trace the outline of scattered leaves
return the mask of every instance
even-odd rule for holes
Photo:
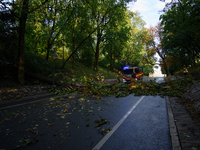
[[[48,126],[52,126],[56,124],[54,123],[48,123]]]
[[[89,127],[90,125],[90,123],[86,124],[86,127]]]
[[[66,109],[65,108],[64,113],[67,113],[69,111]]]

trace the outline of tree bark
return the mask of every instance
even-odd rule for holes
[[[112,54],[111,52],[110,59],[110,70],[112,70]]]
[[[98,38],[97,42],[95,56],[94,69],[96,71],[98,71],[98,65],[99,51],[100,39],[98,36],[97,40]]]
[[[25,65],[24,58],[24,51],[25,35],[25,30],[27,17],[28,9],[28,1],[30,0],[24,0],[23,3],[22,10],[20,18],[19,29],[18,33],[19,35],[19,39],[18,43],[19,41],[18,57],[18,77],[19,83],[23,85],[24,83],[25,85],[25,77],[24,79],[25,70],[24,63]]]
[[[164,58],[163,60],[164,69],[168,78],[168,76],[169,76],[167,64],[166,63]]]

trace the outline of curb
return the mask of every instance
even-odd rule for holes
[[[166,96],[166,102],[168,114],[169,125],[170,131],[171,140],[172,146],[172,150],[182,150],[181,146],[179,141],[180,141],[177,130],[176,125],[174,121],[174,118],[173,113],[171,107],[170,100],[169,102],[169,98],[170,97]]]

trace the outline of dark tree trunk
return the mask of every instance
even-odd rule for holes
[[[113,71],[115,67],[115,51],[114,49],[113,60]]]
[[[112,54],[111,52],[110,59],[110,70],[112,70],[113,69],[112,64]]]
[[[167,64],[166,63],[164,58],[163,60],[164,69],[168,78],[168,76],[169,76]]]
[[[99,52],[100,40],[101,38],[98,34],[97,37],[97,42],[95,56],[94,69],[96,71],[98,71],[98,64]]]
[[[72,56],[72,67],[73,67],[73,69],[75,68],[75,54]],[[75,45],[73,41],[73,45],[72,48],[73,50],[72,51],[74,51],[75,50]],[[74,40],[73,40],[74,41]]]
[[[95,56],[94,69],[96,71],[98,71],[98,65],[99,51],[99,47],[96,48]]]
[[[48,40],[47,47],[46,60],[50,59],[49,58],[49,54],[51,46],[50,41],[50,37]]]
[[[28,1],[30,0],[24,0],[21,14],[19,26],[19,39],[18,43],[19,41],[18,57],[18,79],[20,83],[20,84],[24,84],[25,82],[25,78],[24,73],[25,75],[25,69],[24,64],[25,66],[24,57],[24,52],[25,36],[25,30],[27,17],[28,9]]]

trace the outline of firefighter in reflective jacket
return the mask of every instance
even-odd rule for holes
[[[103,85],[104,81],[104,77],[102,72],[101,74],[101,82]]]
[[[122,73],[118,72],[117,76],[116,80],[117,78],[117,83],[120,83],[120,74]]]
[[[96,74],[96,78],[98,83],[99,83],[100,79],[98,74]]]
[[[136,72],[135,71],[132,75],[132,79],[133,77],[135,80],[136,76]]]
[[[132,75],[131,81],[134,82],[135,82],[136,78],[136,73],[135,71]]]
[[[185,76],[186,74],[187,76],[188,72],[187,67],[184,65],[184,72],[183,70]]]

